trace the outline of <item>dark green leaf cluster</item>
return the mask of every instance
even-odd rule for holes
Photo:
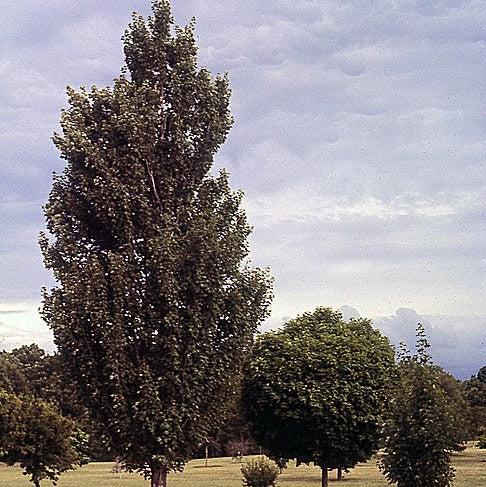
[[[277,478],[278,478],[280,472],[278,467],[272,462],[263,457],[256,458],[241,468],[244,480],[243,483],[245,487],[275,487]]]
[[[52,385],[55,381],[52,376],[56,373],[55,358],[46,354],[45,351],[35,344],[21,346],[9,352],[4,351],[0,352],[0,389],[17,394],[31,395],[45,400],[49,400],[50,392],[52,392]]]
[[[67,163],[64,173],[56,177],[45,211],[50,238],[40,237],[46,265],[52,270],[59,285],[45,295],[43,315],[53,330],[60,353],[89,408],[107,428],[118,454],[135,468],[179,467],[218,421],[259,322],[267,315],[270,282],[267,272],[242,265],[248,254],[247,238],[251,230],[240,206],[242,194],[230,190],[225,172],[216,177],[208,175],[215,153],[223,142],[232,122],[228,107],[230,94],[226,77],[212,78],[206,70],[197,67],[193,25],[174,29],[168,2],[155,0],[153,16],[146,21],[136,14],[124,38],[127,72],[117,79],[112,88],[69,90],[69,107],[62,115],[62,135],[55,135],[55,143]]]
[[[10,393],[17,394],[26,394],[30,393],[30,387],[23,372],[17,363],[11,360],[9,354],[5,352],[0,352],[0,390]]]
[[[80,432],[75,429],[74,423],[58,414],[54,408],[46,403],[31,397],[19,397],[15,395],[0,391],[0,461],[11,465],[19,463],[36,487],[45,479],[51,480],[56,484],[58,478],[61,473],[81,464],[84,460],[83,455],[80,453],[87,439]]]
[[[114,459],[114,456],[109,454],[104,436],[90,416],[79,397],[75,388],[65,373],[59,354],[49,355],[36,344],[26,346],[22,346],[9,352],[0,352],[0,390],[25,397],[30,396],[48,403],[54,407],[61,415],[74,421],[79,428],[89,434],[89,458],[105,461]]]
[[[486,365],[480,369],[476,375],[463,383],[463,391],[469,406],[469,413],[468,417],[469,421],[469,438],[474,439],[486,435]]]
[[[459,451],[465,448],[464,443],[470,438],[471,432],[471,407],[466,398],[462,384],[450,374],[444,371],[441,367],[434,365],[432,367],[436,375],[438,386],[445,392],[449,407],[449,412],[451,419],[450,431],[454,440],[454,450]]]
[[[256,438],[275,458],[294,458],[303,463],[313,462],[320,466],[329,468],[350,467],[369,458],[377,447],[383,407],[385,401],[390,374],[394,367],[394,353],[387,339],[374,329],[368,320],[343,321],[341,314],[326,308],[319,308],[312,313],[305,314],[287,323],[281,330],[264,334],[257,340],[244,382],[245,408]]]
[[[19,395],[32,396],[52,404],[64,416],[77,419],[84,415],[85,411],[80,405],[73,389],[64,376],[61,363],[58,355],[49,355],[36,344],[22,346],[9,352],[0,352],[0,389]]]
[[[400,375],[400,384],[396,391],[390,414],[385,427],[385,452],[380,465],[390,483],[395,483],[400,487],[447,487],[452,485],[454,472],[451,466],[451,452],[457,444],[457,411],[453,397],[448,394],[442,370],[431,365],[429,356],[427,352],[428,344],[423,332],[423,328],[419,326],[417,330],[418,343],[416,355],[403,355],[399,369]]]

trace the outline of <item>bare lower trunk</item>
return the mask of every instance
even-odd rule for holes
[[[36,487],[40,487],[40,483],[39,480],[35,479],[33,479],[34,486]]]
[[[167,477],[168,469],[166,466],[162,466],[162,467],[154,469],[152,469],[151,480],[151,487],[167,487]]]
[[[326,466],[321,466],[322,474],[322,487],[328,487],[328,470]]]
[[[343,479],[343,471],[341,467],[338,467],[337,472],[337,480],[340,481]]]

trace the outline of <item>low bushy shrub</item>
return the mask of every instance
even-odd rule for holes
[[[278,467],[272,462],[263,457],[251,461],[241,468],[242,473],[244,478],[243,483],[245,487],[275,487],[277,478],[280,472]]]

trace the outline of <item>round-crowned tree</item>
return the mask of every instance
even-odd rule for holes
[[[72,469],[84,463],[85,459],[82,451],[86,446],[87,439],[81,431],[77,430],[73,422],[63,417],[50,405],[38,399],[28,396],[19,397],[0,390],[0,461],[12,465],[19,463],[25,474],[30,476],[30,480],[36,487],[40,487],[42,480],[50,480],[56,485],[59,476],[67,470]]]
[[[327,308],[318,308],[312,313],[308,313],[288,322],[281,330],[265,333],[257,340],[245,375],[243,392],[245,412],[257,441],[275,458],[296,460],[303,463],[313,462],[322,468],[322,486],[328,484],[328,469],[349,468],[369,458],[377,448],[383,409],[386,399],[389,382],[394,366],[394,352],[388,340],[372,327],[370,321],[361,319],[344,322],[340,313]]]
[[[259,322],[265,317],[270,298],[268,272],[249,267],[247,237],[251,231],[240,205],[242,193],[230,191],[227,174],[209,175],[215,153],[225,139],[232,122],[228,107],[230,94],[227,79],[198,68],[193,26],[174,28],[168,0],[153,1],[153,15],[146,20],[136,14],[124,37],[126,68],[111,88],[69,91],[69,108],[62,113],[62,134],[55,136],[55,143],[67,163],[63,174],[56,176],[45,211],[50,237],[40,236],[46,265],[53,271],[58,286],[45,294],[43,315],[53,331],[59,352],[89,409],[110,435],[114,451],[133,469],[138,469],[151,478],[152,486],[166,485],[168,471],[181,467],[222,416]]]

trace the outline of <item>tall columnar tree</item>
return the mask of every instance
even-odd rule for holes
[[[369,458],[377,447],[383,411],[390,379],[394,368],[394,352],[387,339],[374,329],[368,320],[343,321],[341,314],[326,308],[318,308],[312,313],[308,313],[288,322],[283,329],[260,336],[254,348],[244,381],[244,399],[246,414],[256,439],[274,458],[280,460],[294,458],[303,463],[313,462],[322,468],[322,486],[328,486],[328,469],[349,468]]]
[[[420,324],[417,330],[417,352],[413,355],[406,351],[401,354],[399,371],[401,380],[393,401],[385,428],[385,450],[380,466],[389,482],[401,487],[447,487],[452,485],[454,472],[451,466],[451,453],[457,442],[455,405],[441,382],[441,370],[432,366],[427,350],[429,346],[423,328]]]
[[[228,107],[230,95],[226,77],[211,77],[208,71],[197,66],[193,23],[184,28],[174,28],[168,0],[153,1],[153,15],[146,20],[136,14],[124,37],[126,67],[112,88],[69,89],[69,108],[62,114],[62,135],[55,135],[55,143],[67,163],[63,174],[56,176],[45,212],[50,239],[40,236],[47,267],[52,269],[58,285],[44,296],[44,316],[54,333],[57,346],[89,408],[109,432],[115,452],[130,466],[150,476],[153,486],[166,486],[167,471],[180,468],[221,418],[258,324],[266,315],[270,297],[268,272],[250,268],[246,262],[250,229],[240,204],[242,195],[229,189],[227,174],[209,175],[215,153],[224,141],[232,122]]]

